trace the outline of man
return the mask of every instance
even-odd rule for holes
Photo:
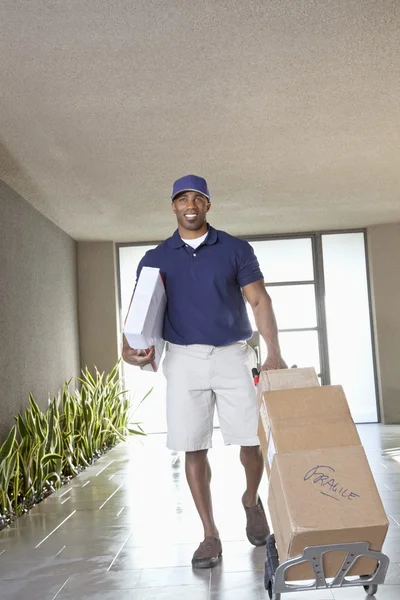
[[[257,434],[258,415],[255,390],[251,370],[255,365],[255,353],[246,343],[252,333],[243,295],[253,310],[257,327],[268,348],[268,357],[262,369],[286,368],[279,348],[277,327],[270,297],[266,291],[262,273],[252,248],[247,242],[231,236],[208,225],[206,217],[211,208],[209,189],[205,180],[194,175],[186,175],[173,184],[172,209],[177,218],[178,228],[174,235],[146,254],[138,266],[138,277],[143,266],[158,267],[165,281],[167,305],[164,327],[164,339],[169,343],[163,367],[167,382],[167,446],[173,451],[185,451],[187,480],[204,529],[204,540],[194,554],[192,564],[198,568],[210,568],[218,564],[222,554],[222,546],[214,519],[210,489],[211,472],[207,454],[211,447],[214,407],[217,407],[221,431],[226,444],[241,445],[240,458],[245,470],[247,488],[242,498],[247,520],[247,537],[254,546],[264,545],[270,531],[258,490],[264,467]],[[124,337],[123,358],[128,364],[142,366],[153,361],[154,353],[144,356],[142,351],[130,348]]]

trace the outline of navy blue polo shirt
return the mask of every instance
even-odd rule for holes
[[[249,339],[253,332],[249,321],[241,288],[263,278],[257,259],[249,243],[209,226],[208,234],[204,242],[196,249],[186,246],[177,231],[157,247],[147,252],[139,264],[137,273],[138,277],[143,266],[155,267],[159,268],[164,279],[167,297],[167,306],[164,327],[164,339],[169,342],[181,345],[199,344],[222,346]]]

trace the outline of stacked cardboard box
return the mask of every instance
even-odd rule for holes
[[[341,386],[319,386],[314,370],[299,370],[274,371],[261,376],[258,398],[260,410],[259,435],[269,480],[268,506],[281,562],[300,555],[306,547],[320,545],[365,541],[369,542],[372,550],[381,550],[388,528],[388,521],[344,394]],[[324,572],[327,577],[334,577],[342,565],[344,553],[334,552],[324,555]],[[309,563],[303,563],[290,569],[287,573],[287,580],[314,579]],[[376,562],[369,558],[360,558],[354,566],[351,575],[371,574],[376,569]]]
[[[270,462],[267,458],[268,444],[267,438],[269,430],[267,420],[268,420],[264,398],[264,392],[276,391],[286,389],[292,389],[308,387],[319,386],[319,381],[314,368],[303,368],[301,369],[292,369],[265,371],[260,372],[258,388],[257,399],[260,411],[260,415],[258,429],[258,435],[268,475],[270,475]]]

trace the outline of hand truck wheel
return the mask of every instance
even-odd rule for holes
[[[264,581],[265,585],[265,589],[267,590],[270,600],[281,600],[281,594],[273,592],[273,587],[274,583],[275,573],[279,565],[279,559],[276,547],[275,538],[273,534],[268,537],[266,547],[266,560]]]
[[[378,585],[374,584],[369,584],[371,585],[364,585],[363,587],[368,597],[369,596],[373,596],[377,593],[378,589]],[[359,577],[361,580],[370,578],[371,577],[367,575]]]
[[[281,600],[281,594],[279,593],[274,593],[272,590],[273,586],[273,582],[271,581],[270,580],[267,587],[266,585],[266,587],[270,600]]]
[[[378,589],[378,585],[374,584],[375,585],[365,585],[363,586],[367,596],[373,596],[377,593]]]

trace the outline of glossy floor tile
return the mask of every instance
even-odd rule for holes
[[[191,568],[191,557],[203,535],[184,476],[183,456],[170,453],[165,448],[165,437],[160,435],[150,436],[141,442],[135,439],[114,449],[81,475],[18,521],[9,529],[0,532],[0,598],[7,600],[163,600],[214,600],[223,599],[240,600],[268,598],[263,584],[265,549],[251,547],[245,538],[245,519],[241,498],[245,485],[244,474],[240,465],[237,448],[223,446],[220,436],[216,431],[214,449],[210,455],[213,471],[212,481],[215,515],[223,542],[223,562],[213,570],[196,571]],[[384,504],[390,518],[390,526],[384,549],[391,561],[385,585],[380,587],[377,597],[383,600],[400,600],[400,426],[363,425],[358,428]],[[349,600],[366,597],[362,587],[344,590],[329,590],[290,593],[286,597],[292,600]],[[266,482],[264,478],[260,493],[266,498]]]

